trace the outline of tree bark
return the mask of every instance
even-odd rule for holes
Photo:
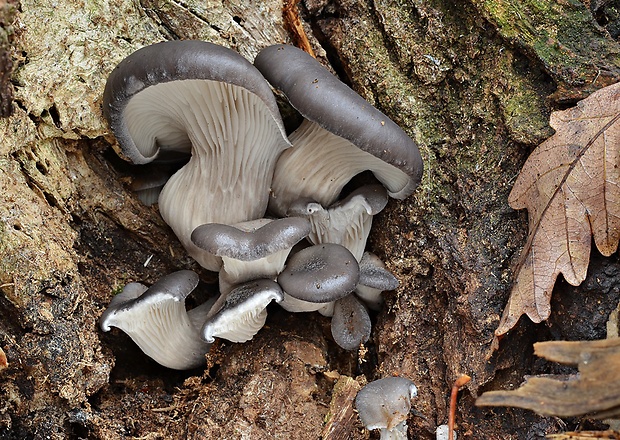
[[[0,422],[0,438],[257,438],[370,438],[353,412],[352,399],[364,382],[395,374],[413,379],[420,392],[408,424],[411,438],[434,438],[435,426],[447,422],[450,386],[461,373],[473,377],[459,400],[458,438],[528,438],[559,431],[560,422],[521,410],[474,408],[474,399],[482,390],[519,385],[522,376],[549,368],[532,356],[532,342],[566,334],[571,324],[557,320],[536,326],[524,321],[492,351],[495,330],[511,286],[511,267],[527,234],[526,216],[507,207],[507,194],[529,151],[552,133],[547,121],[551,109],[570,104],[620,77],[619,47],[613,34],[619,20],[603,6],[572,1],[446,0],[302,0],[298,5],[301,22],[320,61],[418,141],[426,165],[422,186],[405,201],[392,200],[375,221],[369,246],[401,280],[399,289],[386,294],[386,307],[374,317],[371,341],[357,354],[339,349],[331,339],[328,319],[316,314],[292,315],[274,308],[263,331],[246,344],[216,343],[209,352],[207,370],[172,372],[151,362],[122,332],[101,333],[96,322],[114,294],[128,282],[152,283],[165,274],[182,268],[195,270],[202,276],[198,296],[210,295],[215,277],[192,262],[154,208],[142,205],[127,188],[134,169],[114,155],[115,142],[101,115],[101,96],[107,75],[121,59],[142,46],[166,39],[201,39],[231,47],[250,60],[266,45],[291,41],[281,17],[282,1],[250,2],[237,1],[99,0],[45,2],[22,0],[20,5],[0,0],[0,25],[13,36],[0,41],[0,59],[10,50],[12,63],[0,64],[0,112],[8,105],[13,115],[0,121],[0,356]],[[610,288],[602,292],[597,305],[583,306],[578,313],[606,315],[617,305],[618,292]],[[592,266],[592,274],[612,286],[618,272],[616,259]],[[569,310],[560,298],[583,301],[578,292],[559,283],[556,310]],[[603,332],[604,320],[586,335],[590,339]]]

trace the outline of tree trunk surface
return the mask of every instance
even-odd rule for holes
[[[320,61],[418,141],[425,163],[423,182],[414,195],[403,201],[392,200],[375,221],[368,246],[401,281],[397,291],[385,293],[386,307],[373,317],[372,339],[358,352],[343,351],[331,339],[329,319],[316,314],[292,315],[278,308],[271,309],[266,326],[249,343],[217,343],[211,348],[206,369],[178,372],[160,367],[142,353],[123,332],[101,333],[97,321],[115,293],[133,280],[149,284],[177,269],[195,269],[201,277],[198,295],[208,295],[216,278],[190,259],[154,207],[146,207],[129,191],[127,183],[136,169],[115,156],[115,142],[101,114],[102,91],[108,74],[122,59],[142,46],[167,39],[200,39],[231,47],[250,60],[266,45],[292,42],[282,17],[282,1],[136,0],[0,0],[0,133],[0,438],[179,439],[356,439],[379,438],[362,427],[351,401],[365,382],[394,374],[413,379],[419,393],[408,421],[410,438],[432,439],[437,425],[447,423],[450,386],[461,373],[473,377],[458,400],[457,427],[459,439],[531,439],[594,422],[543,417],[520,409],[474,407],[475,397],[485,390],[517,387],[524,375],[557,372],[558,368],[534,357],[532,342],[551,339],[594,339],[604,337],[606,317],[618,304],[620,268],[617,257],[593,256],[588,280],[576,289],[559,280],[554,292],[552,318],[536,326],[524,318],[493,352],[494,333],[511,288],[513,266],[527,235],[527,214],[510,209],[506,197],[529,152],[553,132],[547,123],[550,111],[567,106],[620,78],[620,15],[617,2],[482,0],[303,0],[297,4],[302,25]]]

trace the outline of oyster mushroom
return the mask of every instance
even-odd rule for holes
[[[255,279],[275,279],[284,268],[285,262],[293,246],[308,235],[311,229],[309,221],[302,218],[285,218],[276,220],[268,219],[260,219],[236,224],[231,226],[213,223],[202,225],[195,229],[190,237],[195,245],[209,253],[222,258],[223,264],[219,274],[220,291],[225,295],[236,285]]]
[[[210,344],[204,342],[200,336],[200,329],[213,303],[209,302],[187,312],[185,306],[185,300],[198,284],[198,277],[193,271],[183,270],[164,276],[149,288],[139,283],[131,283],[125,286],[121,293],[114,297],[100,319],[100,327],[105,332],[110,331],[112,327],[116,327],[128,334],[144,353],[165,367],[181,370],[194,368],[205,364],[205,354],[209,351]]]
[[[369,430],[380,429],[381,440],[407,440],[407,426],[406,421],[412,406],[410,401],[417,396],[417,389],[411,380],[401,377],[387,377],[369,383],[358,392],[355,401],[356,408],[364,426]]]
[[[284,152],[277,161],[269,207],[273,213],[282,216],[287,212],[292,203],[301,198],[308,198],[316,201],[323,206],[329,206],[335,202],[343,187],[356,175],[368,170],[386,187],[390,196],[402,200],[413,192],[421,180],[423,165],[416,143],[391,120],[321,66],[317,60],[295,47],[286,45],[275,45],[263,49],[255,59],[254,64],[271,84],[285,95],[291,104],[305,119],[300,126],[289,138],[295,147]]]
[[[346,350],[355,350],[359,348],[361,344],[365,342],[369,339],[372,327],[370,318],[366,309],[357,299],[354,295],[349,295],[336,301],[335,301],[331,323],[331,331],[335,342],[342,348]]]
[[[383,301],[382,292],[387,291],[394,290],[398,287],[399,283],[398,279],[386,268],[384,263],[375,255],[369,252],[365,252],[362,257],[360,263],[360,279],[354,293],[372,310],[380,310]]]
[[[280,302],[283,296],[280,286],[272,280],[255,280],[239,285],[227,294],[221,308],[214,309],[218,311],[209,317],[202,329],[202,338],[209,343],[214,342],[216,336],[233,342],[245,342],[249,340],[264,326],[267,315],[266,307],[273,301]]]
[[[320,203],[301,199],[295,202],[289,207],[287,215],[308,218],[313,229],[307,238],[314,244],[327,243],[339,244],[347,248],[359,262],[361,260],[371,228],[373,216],[379,213],[386,206],[388,198],[386,190],[383,186],[376,184],[361,187],[352,192],[349,196],[325,209]]]
[[[200,41],[168,41],[145,47],[135,52],[122,61],[109,76],[104,93],[103,112],[126,157],[137,164],[148,163],[166,151],[192,153],[189,162],[173,175],[165,185],[159,197],[159,211],[191,256],[204,267],[211,270],[219,270],[221,263],[220,259],[196,247],[190,240],[191,233],[197,226],[208,223],[232,224],[263,217],[267,206],[271,182],[277,157],[290,145],[271,89],[259,71],[239,54],[222,46]]]
[[[277,281],[287,294],[304,301],[316,303],[326,303],[334,301],[347,295],[354,290],[359,278],[359,265],[351,253],[344,247],[336,244],[326,243],[306,248],[292,255],[285,268],[279,275]]]

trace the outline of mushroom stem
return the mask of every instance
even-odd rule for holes
[[[389,430],[385,428],[380,429],[380,440],[408,440],[407,431],[407,424],[405,420]]]

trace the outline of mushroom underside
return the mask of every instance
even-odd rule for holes
[[[289,145],[269,110],[260,98],[242,87],[210,80],[184,80],[155,85],[140,92],[129,103],[125,111],[130,132],[142,151],[165,145],[169,148],[182,149],[191,144],[192,155],[188,163],[168,180],[159,197],[159,208],[164,221],[169,224],[190,255],[207,269],[218,270],[221,264],[219,258],[200,249],[191,242],[191,233],[197,227],[206,223],[233,224],[262,217],[266,210],[276,159]],[[146,117],[157,115],[157,123]]]
[[[165,276],[149,288],[138,283],[130,283],[113,299],[101,318],[100,325],[103,331],[109,331],[111,327],[117,327],[130,336],[143,352],[160,364],[173,369],[189,369],[202,365],[205,361],[204,356],[210,345],[201,340],[199,330],[196,325],[197,317],[205,316],[205,311],[211,304],[199,307],[193,312],[187,313],[185,306],[185,299],[198,283],[198,276],[190,271],[179,271]]]
[[[396,198],[404,198],[411,183],[411,177],[398,168],[360,149],[348,140],[334,134],[308,120],[304,120],[298,129],[288,137],[294,146],[281,155],[276,166],[272,187],[272,195],[269,201],[269,210],[277,215],[283,216],[294,202],[301,198],[311,198],[326,207],[335,203],[344,186],[355,176],[369,169],[387,189],[390,196]]]

